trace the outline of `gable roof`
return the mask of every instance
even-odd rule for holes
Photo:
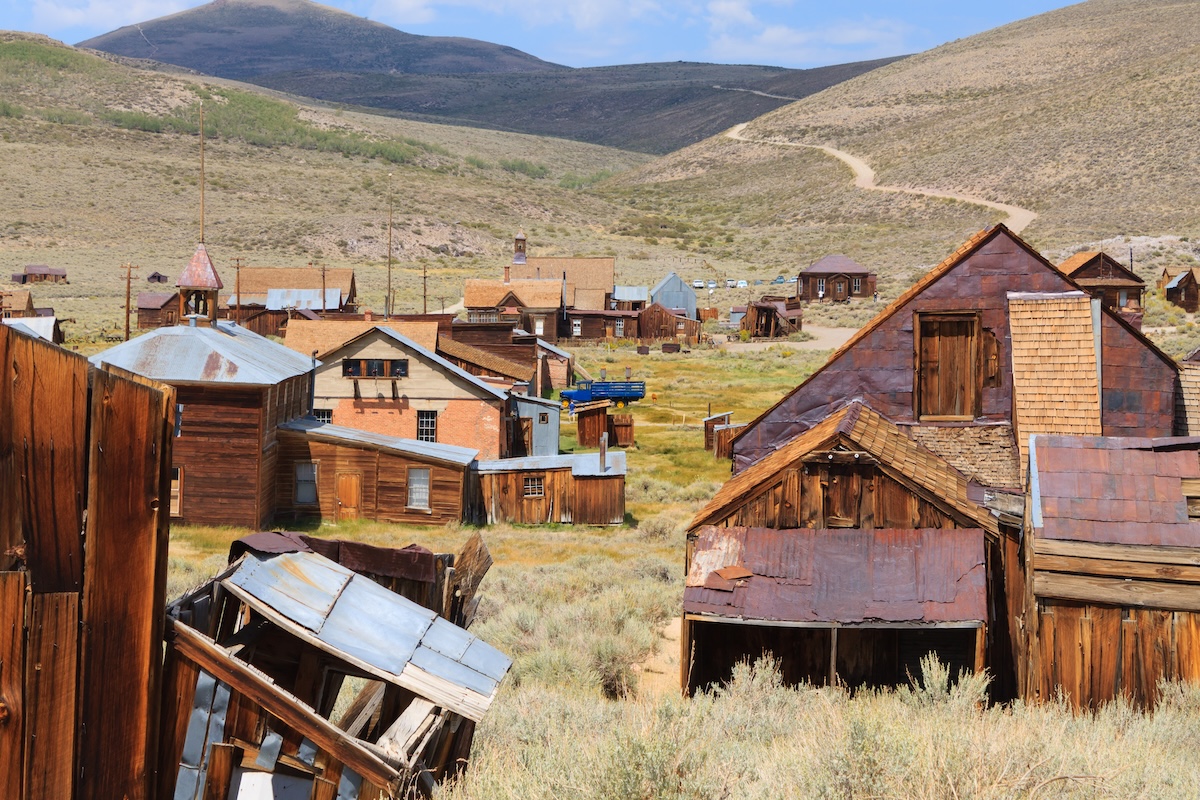
[[[194,254],[175,285],[180,288],[198,290],[219,290],[223,288],[223,284],[207,251],[204,243],[198,243]]]
[[[166,306],[170,301],[175,300],[179,297],[178,293],[164,292],[138,292],[136,300],[138,310],[159,310]]]
[[[849,443],[870,454],[891,477],[906,486],[918,487],[979,526],[993,532],[998,531],[998,523],[992,514],[968,497],[968,478],[942,458],[910,438],[897,426],[856,399],[728,480],[701,511],[696,514],[689,526],[692,531],[705,524],[719,524],[737,505],[754,496],[755,487],[774,478],[790,465],[809,453],[828,448],[839,440]]]
[[[1030,508],[1033,526],[1039,537],[1109,544],[1200,547],[1200,520],[1190,519],[1181,481],[1200,479],[1200,438],[1126,438],[1040,435],[1033,438],[1030,466]]]
[[[54,332],[58,322],[54,316],[38,317],[12,318],[0,319],[2,323],[29,335],[51,342],[55,341]]]
[[[599,290],[611,292],[615,284],[615,257],[527,257],[525,264],[520,265],[516,264],[512,265],[510,274],[513,279],[561,279],[565,272],[567,282],[579,290]]]
[[[229,287],[235,291],[239,289],[244,298],[251,295],[266,295],[270,289],[299,290],[321,290],[323,284],[322,269],[318,267],[241,267],[238,285]],[[331,268],[324,268],[324,286],[326,291],[336,288],[340,290],[342,298],[348,299],[354,296],[355,274],[352,268]]]
[[[1060,264],[1058,268],[1065,274],[1078,280],[1089,281],[1103,281],[1107,283],[1129,281],[1131,285],[1144,286],[1144,281],[1127,267],[1120,263],[1116,259],[1101,251],[1084,251],[1073,255]],[[1079,274],[1093,264],[1103,265],[1112,271],[1121,274],[1123,278],[1111,279],[1082,278]]]
[[[678,281],[686,287],[686,283],[673,271],[662,278],[650,291],[651,296],[656,295],[665,289],[667,285],[673,281]]]
[[[831,254],[820,259],[802,271],[801,274],[870,274],[871,270],[855,261],[847,256],[840,254]]]
[[[526,308],[561,308],[563,304],[563,285],[561,279],[532,279],[512,280],[506,284],[503,280],[481,279],[467,279],[464,283],[464,307],[469,308],[498,308],[510,293]]]
[[[437,321],[357,320],[327,320],[291,319],[285,330],[284,345],[308,357],[315,350],[319,358],[375,327],[390,327],[430,351],[437,347],[438,325]]]
[[[33,309],[32,293],[28,290],[22,290],[14,289],[8,290],[0,291],[0,308],[14,310],[27,311]]]
[[[453,445],[402,438],[320,422],[310,417],[303,417],[279,424],[281,429],[303,434],[308,438],[333,444],[391,452],[401,455],[463,467],[472,463],[478,455],[479,450]]]
[[[501,401],[507,399],[507,394],[450,362],[428,349],[389,327],[375,326],[371,330],[367,330],[326,354],[333,360],[336,352],[367,336],[378,333],[394,342],[414,355],[428,362],[457,379],[464,382]]]
[[[159,328],[93,356],[88,360],[95,365],[110,364],[140,375],[170,384],[210,384],[270,386],[308,372],[314,367],[312,360],[230,321],[220,321],[214,326],[172,326]]]
[[[1177,288],[1187,281],[1197,282],[1192,269],[1184,269],[1174,276],[1164,287],[1164,289],[1172,289]]]
[[[522,364],[503,358],[488,351],[468,344],[456,341],[445,335],[438,335],[437,340],[437,351],[448,357],[462,360],[484,369],[494,375],[520,381],[528,381],[533,377],[534,365]]]
[[[1014,425],[1020,454],[1022,479],[1027,469],[1029,436],[1037,434],[1073,434],[1098,436],[1102,434],[1100,388],[1098,366],[1099,332],[1094,328],[1093,301],[1080,291],[1058,294],[1009,293],[1009,319],[1012,347]]]
[[[68,271],[64,268],[56,268],[43,264],[26,264],[24,267],[24,274],[29,275],[43,275],[59,277],[66,277]]]

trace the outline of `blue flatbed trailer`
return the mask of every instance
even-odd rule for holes
[[[623,407],[629,403],[645,398],[645,381],[580,381],[571,389],[563,389],[560,395],[565,405],[570,402],[582,403],[608,399],[613,401],[617,407]]]

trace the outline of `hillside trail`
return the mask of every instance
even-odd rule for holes
[[[983,206],[1006,213],[1005,225],[1017,235],[1037,217],[1037,213],[1031,210],[974,196],[932,189],[877,185],[874,171],[865,161],[848,153],[826,146],[748,138],[742,134],[749,123],[739,123],[725,133],[727,137],[736,141],[798,148],[817,149],[840,160],[851,168],[854,174],[856,187],[867,190],[899,193],[960,201]]]

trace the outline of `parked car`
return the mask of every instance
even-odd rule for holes
[[[796,283],[798,278],[794,276],[792,277],[787,278],[786,283]]]
[[[705,288],[705,281],[701,279],[697,279],[692,281],[692,287],[695,289],[701,289]]]
[[[707,283],[707,288],[712,290],[717,288],[717,284],[716,280],[710,279]]]
[[[779,275],[771,282],[774,284],[785,284],[785,275]]]
[[[725,284],[726,288],[731,289],[736,287],[736,280],[731,278],[725,279]]]
[[[747,288],[749,285],[747,281],[743,279],[736,282],[736,288]]]

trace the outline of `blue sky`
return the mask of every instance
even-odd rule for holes
[[[679,60],[770,65],[803,68],[913,53],[1069,4],[1056,0],[1009,0],[1003,3],[976,3],[963,0],[843,0],[831,3],[808,0],[328,0],[325,4],[416,34],[464,36],[512,46],[548,61],[577,67]],[[34,31],[72,44],[113,29],[201,5],[200,0],[0,0],[0,29]]]

